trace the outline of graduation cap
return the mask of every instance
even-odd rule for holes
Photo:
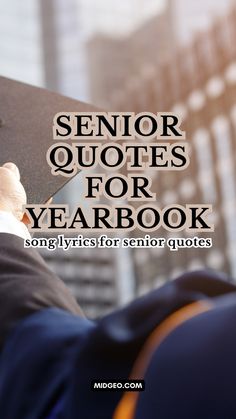
[[[4,77],[0,77],[0,165],[10,161],[16,164],[19,168],[21,175],[21,180],[27,193],[28,203],[44,203],[66,184],[71,179],[60,176],[52,176],[50,168],[46,160],[46,152],[53,143],[53,135],[52,128],[54,115],[59,112],[89,112],[96,111],[96,108],[89,105],[67,97],[46,90],[13,80]]]

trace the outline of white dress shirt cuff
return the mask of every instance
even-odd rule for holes
[[[15,235],[20,237],[24,239],[30,239],[31,237],[29,232],[25,224],[17,220],[17,219],[12,213],[3,211],[0,211],[0,233],[6,233]]]

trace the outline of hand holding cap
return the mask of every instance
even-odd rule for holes
[[[24,213],[23,209],[23,205],[27,204],[27,199],[25,190],[20,180],[20,173],[18,168],[13,162],[8,162],[3,165],[0,169],[0,210],[10,212],[20,221],[22,221]]]

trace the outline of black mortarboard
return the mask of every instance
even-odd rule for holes
[[[0,165],[10,161],[16,164],[19,168],[21,175],[21,180],[27,192],[28,202],[33,204],[45,202],[67,183],[69,179],[61,176],[52,176],[50,168],[46,160],[46,152],[53,143],[53,133],[52,128],[54,115],[59,112],[87,112],[96,111],[95,107],[89,105],[67,97],[36,87],[3,77],[0,77]]]

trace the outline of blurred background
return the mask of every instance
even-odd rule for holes
[[[110,111],[149,111],[153,112],[174,111],[182,117],[188,140],[191,145],[191,165],[186,171],[177,173],[152,171],[147,174],[153,178],[152,190],[156,191],[160,207],[176,203],[205,203],[213,205],[213,220],[215,227],[212,249],[186,249],[173,253],[166,249],[79,249],[63,253],[43,251],[43,255],[52,268],[65,280],[89,317],[98,317],[188,270],[205,267],[222,271],[228,276],[236,278],[236,152],[236,0],[134,0],[23,0],[0,0],[0,74],[4,76],[49,89],[74,98],[94,104]],[[57,202],[68,202],[72,205],[89,205],[81,201],[82,180],[80,174],[64,188],[56,198]],[[158,230],[158,236],[167,236],[166,232]],[[142,236],[137,230],[132,236]]]

